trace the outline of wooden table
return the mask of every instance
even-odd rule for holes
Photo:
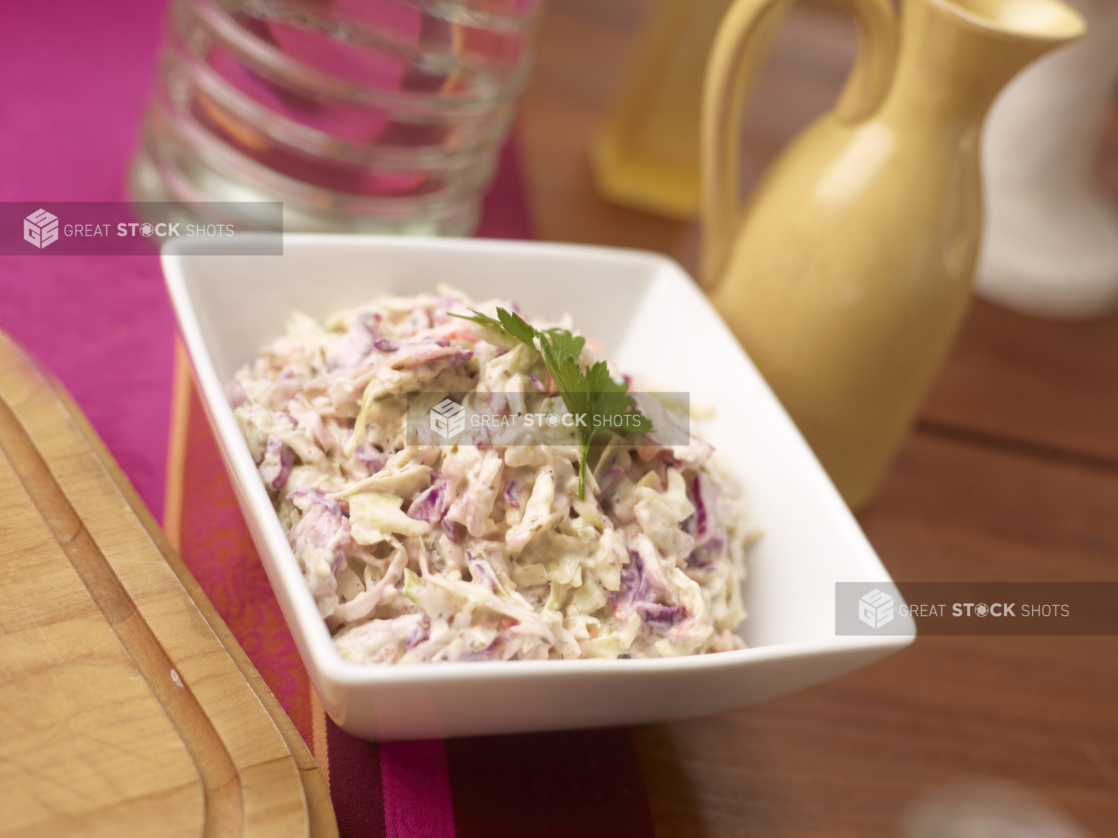
[[[902,813],[917,795],[964,777],[1003,778],[1024,785],[1066,812],[1091,836],[1118,835],[1118,638],[925,638],[887,661],[811,690],[739,711],[692,721],[641,728],[635,734],[660,836],[897,836]],[[904,581],[1118,581],[1118,317],[1091,323],[1060,323],[1028,318],[979,301],[875,504],[860,521],[894,578]],[[640,247],[666,252],[694,270],[698,228],[606,204],[593,193],[585,151],[647,7],[646,0],[552,0],[540,34],[538,65],[522,105],[519,133],[538,234],[543,239]],[[751,109],[743,134],[743,174],[748,185],[783,142],[832,101],[853,51],[853,29],[843,16],[825,6],[804,5],[794,13]],[[1110,183],[1118,187],[1118,118],[1103,167]]]

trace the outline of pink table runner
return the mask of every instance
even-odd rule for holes
[[[152,511],[167,512],[165,525],[181,546],[184,559],[297,725],[326,772],[342,836],[501,838],[516,836],[653,836],[653,826],[634,750],[626,730],[586,731],[382,745],[363,742],[340,731],[321,711],[253,548],[190,381],[188,368],[180,362],[175,387],[174,321],[155,255],[148,257],[0,257],[0,327],[19,340],[64,382]],[[141,0],[44,0],[4,4],[0,28],[0,201],[121,201],[127,162],[134,149],[159,43],[163,4]],[[487,199],[479,236],[531,238],[512,145],[503,151],[499,175]],[[166,469],[173,388],[175,400],[171,474]]]

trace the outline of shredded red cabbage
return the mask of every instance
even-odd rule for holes
[[[433,525],[443,520],[446,507],[446,480],[437,474],[432,477],[432,485],[418,496],[412,503],[406,515],[412,519],[425,521]]]

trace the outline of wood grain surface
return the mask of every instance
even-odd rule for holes
[[[1118,638],[924,638],[898,656],[815,689],[732,713],[634,731],[660,836],[900,836],[904,812],[918,796],[964,778],[983,777],[1012,781],[1066,812],[1090,837],[1118,836]],[[977,301],[911,435],[862,527],[897,580],[1118,581],[1118,317],[1084,324],[1041,321]],[[519,130],[537,233],[543,239],[650,248],[671,255],[693,271],[698,249],[698,227],[609,205],[593,194],[586,152],[648,6],[641,0],[552,0],[541,29],[538,65],[521,107]],[[743,188],[749,187],[783,143],[834,99],[854,50],[854,32],[841,11],[809,0],[793,11],[742,127]],[[1102,161],[1103,178],[1118,190],[1118,113]]]
[[[4,607],[0,612],[0,709],[6,721],[0,729],[0,834],[90,835],[327,836],[337,835],[325,786],[305,745],[73,403],[15,344],[0,334],[0,518],[0,553],[6,581]]]

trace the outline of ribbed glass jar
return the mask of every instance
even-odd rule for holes
[[[542,0],[174,0],[170,6],[156,84],[144,121],[142,143],[130,171],[130,189],[136,202],[283,202],[285,230],[463,235],[472,232],[520,91],[531,67],[530,43]],[[228,219],[259,227],[251,217]]]

